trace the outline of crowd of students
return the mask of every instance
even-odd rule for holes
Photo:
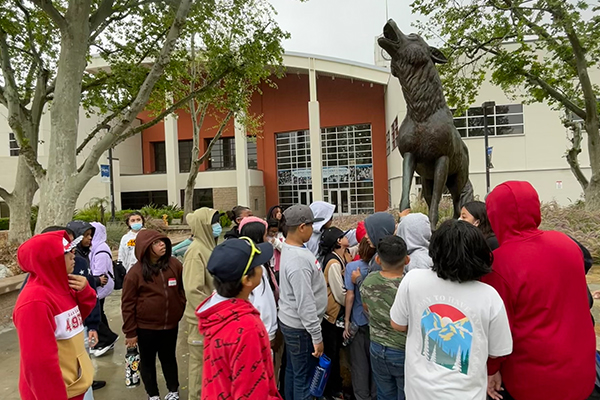
[[[526,182],[507,182],[496,187],[484,202],[465,203],[459,219],[444,222],[432,233],[427,216],[405,210],[397,222],[389,212],[375,212],[348,232],[333,226],[334,205],[324,202],[269,209],[266,220],[254,216],[248,207],[238,206],[228,213],[234,225],[221,244],[220,212],[204,207],[185,216],[193,237],[174,249],[168,237],[144,227],[144,217],[136,212],[126,220],[130,231],[122,238],[118,258],[128,271],[124,281],[121,302],[126,347],[139,348],[141,375],[149,400],[160,400],[155,358],[160,360],[167,387],[166,400],[180,399],[176,349],[180,322],[184,317],[189,353],[189,399],[311,399],[311,379],[321,356],[331,358],[331,368],[323,397],[327,399],[344,399],[341,361],[346,358],[351,374],[352,394],[355,399],[538,399],[585,400],[593,393],[596,376],[596,344],[585,274],[589,268],[589,251],[560,232],[538,230],[541,222],[540,201],[534,188]],[[20,267],[31,274],[15,306],[14,319],[21,345],[21,396],[25,399],[46,399],[50,387],[55,399],[91,399],[93,370],[84,346],[86,335],[93,355],[102,356],[119,338],[110,328],[103,309],[104,300],[114,287],[111,254],[105,243],[107,230],[100,224],[74,221],[66,228],[52,227],[23,244],[17,253]]]

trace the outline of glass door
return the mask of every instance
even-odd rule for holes
[[[313,195],[312,190],[303,190],[299,191],[300,204],[306,205],[310,205],[313,201]]]
[[[350,201],[349,189],[329,189],[329,202],[336,206],[335,215],[337,216],[350,215]]]

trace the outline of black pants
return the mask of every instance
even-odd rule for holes
[[[163,372],[169,392],[177,392],[179,387],[178,374],[178,369],[176,357],[176,349],[178,332],[178,328],[167,330],[150,330],[137,328],[138,340],[138,345],[140,356],[140,369],[141,377],[147,393],[149,397],[159,396],[157,380],[156,361],[157,353],[161,364]]]
[[[354,395],[356,400],[370,400],[377,399],[375,382],[372,372],[370,360],[370,340],[369,325],[364,325],[359,328],[352,342],[349,346],[350,356],[350,366]]]
[[[334,395],[342,392],[342,381],[340,367],[340,351],[342,346],[343,336],[343,329],[338,327],[324,319],[321,325],[324,345],[324,354],[331,359],[331,373],[325,389],[325,395]]]
[[[94,348],[103,348],[111,345],[118,339],[118,335],[111,330],[108,323],[108,320],[104,311],[104,307],[105,299],[100,299],[99,301],[100,305],[101,319],[98,330],[98,343]]]

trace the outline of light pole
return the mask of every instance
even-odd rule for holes
[[[111,222],[115,222],[115,210],[114,187],[113,164],[113,150],[112,145],[108,150],[109,169],[110,195],[111,217]],[[105,125],[101,128],[106,129],[106,134],[108,134],[111,127],[110,125]]]
[[[490,194],[490,161],[488,131],[488,123],[487,119],[488,115],[488,108],[494,109],[495,105],[495,101],[488,101],[483,103],[482,108],[483,108],[484,128],[484,135],[485,157],[485,161],[486,183],[486,193]]]

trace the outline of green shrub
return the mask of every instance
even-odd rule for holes
[[[118,249],[122,236],[126,234],[128,230],[127,226],[121,222],[108,222],[106,225],[107,243],[111,249]]]
[[[0,218],[0,230],[8,230],[9,228],[9,218]]]
[[[232,225],[232,221],[229,218],[225,212],[220,211],[220,223],[223,228],[227,228],[231,226]]]
[[[102,213],[100,207],[87,207],[80,210],[76,210],[72,220],[79,220],[87,222],[102,222],[104,218],[103,219]]]
[[[175,211],[173,214],[173,218],[176,219],[183,219],[184,211],[182,210],[180,211]]]
[[[124,210],[116,211],[115,215],[115,219],[118,221],[125,222],[127,216],[137,210],[125,209],[127,210]]]

